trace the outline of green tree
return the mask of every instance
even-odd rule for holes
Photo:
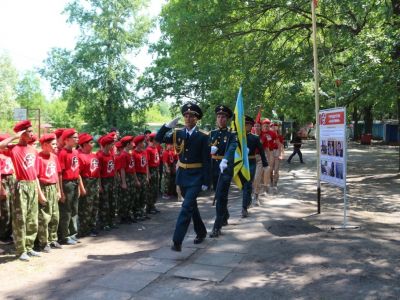
[[[40,79],[37,74],[33,71],[29,71],[24,74],[22,78],[18,83],[16,87],[16,91],[17,95],[16,100],[20,107],[30,109],[39,109],[43,110],[46,105],[46,99],[41,89],[40,84]]]
[[[311,0],[288,1],[284,0],[250,1],[231,0],[227,1],[198,1],[177,0],[168,2],[161,14],[162,39],[150,49],[158,57],[140,80],[140,87],[145,90],[147,99],[160,100],[169,97],[177,99],[177,103],[189,99],[197,101],[210,113],[216,103],[224,103],[233,106],[239,85],[243,84],[245,103],[249,114],[255,115],[257,105],[261,104],[270,117],[272,108],[281,116],[296,119],[300,122],[314,119],[312,39]],[[346,106],[355,111],[358,118],[365,118],[370,128],[372,112],[381,117],[390,116],[398,94],[396,87],[398,80],[398,62],[393,55],[393,45],[398,43],[399,26],[394,26],[392,16],[398,0],[387,1],[381,0],[343,0],[339,1],[319,1],[317,12],[320,71],[321,108],[336,106]]]
[[[11,58],[8,54],[3,52],[4,53],[0,53],[0,103],[1,109],[0,118],[2,121],[1,127],[5,128],[5,122],[3,125],[3,122],[12,120],[13,112],[13,108],[15,108],[17,104],[15,100],[16,96],[16,88],[18,80],[18,72],[12,64]]]
[[[53,49],[46,61],[46,66],[41,73],[50,81],[53,88],[61,92],[68,105],[69,110],[75,112],[79,110],[91,129],[100,130],[114,126],[122,129],[130,126],[133,112],[147,108],[149,103],[137,99],[134,88],[135,87],[136,69],[129,59],[129,55],[135,54],[145,41],[146,36],[151,26],[151,20],[143,14],[143,9],[147,1],[141,0],[89,0],[85,1],[73,0],[66,6],[65,12],[68,16],[68,22],[78,24],[81,30],[80,36],[74,50],[70,51],[63,49]]]

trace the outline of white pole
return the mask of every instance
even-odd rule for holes
[[[320,213],[320,203],[321,183],[320,176],[321,178],[320,157],[320,137],[319,114],[319,78],[318,63],[317,40],[316,14],[315,13],[315,1],[311,0],[312,16],[312,27],[313,31],[312,35],[313,39],[313,46],[314,68],[314,79],[315,101],[315,106],[316,128],[316,136],[317,162],[317,187],[318,213]]]

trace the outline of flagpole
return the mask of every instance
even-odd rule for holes
[[[315,121],[316,128],[316,137],[317,163],[317,194],[318,214],[322,213],[321,212],[321,182],[320,177],[321,173],[320,164],[320,137],[319,114],[319,78],[318,63],[317,40],[316,12],[315,11],[317,3],[317,0],[311,0],[312,18],[312,25],[313,33],[312,31],[313,43],[313,47],[314,69],[314,81],[315,87],[314,85],[315,97],[315,112],[316,122]]]

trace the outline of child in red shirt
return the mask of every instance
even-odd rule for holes
[[[163,195],[163,199],[169,199],[170,195],[174,195],[175,193],[175,177],[177,157],[172,144],[166,144],[166,148],[163,152],[162,158],[163,166],[162,189]]]
[[[116,173],[114,156],[112,153],[114,145],[114,135],[108,134],[101,137],[99,141],[102,147],[97,153],[97,157],[99,161],[100,173],[100,192],[99,215],[99,220],[101,229],[108,231],[112,228],[118,228],[115,223],[116,204],[115,193],[115,181],[114,177]]]
[[[145,137],[144,135],[139,135],[134,138],[134,143],[136,146],[134,151],[132,151],[132,155],[134,159],[135,165],[136,174],[140,185],[137,190],[135,205],[136,203],[137,219],[151,219],[147,215],[144,209],[147,202],[147,198],[149,197],[149,172],[147,152],[146,152],[144,147]]]
[[[12,207],[12,223],[14,243],[16,248],[16,253],[20,260],[25,261],[29,261],[30,257],[40,256],[39,253],[33,250],[34,242],[37,236],[38,224],[38,200],[42,203],[46,201],[39,184],[38,177],[38,166],[37,151],[27,144],[33,139],[33,131],[31,123],[28,119],[17,123],[14,127],[15,136],[3,140],[0,144],[0,149],[5,149],[9,143],[16,139],[19,139],[19,143],[11,149],[9,153],[12,160],[16,176],[17,182],[15,193],[15,198]]]
[[[12,218],[11,205],[13,202],[15,191],[14,193],[15,181],[14,170],[11,158],[10,157],[10,148],[5,148],[4,150],[0,150],[0,174],[1,178],[0,183],[0,240],[5,243],[12,243]],[[0,142],[6,139],[12,137],[8,134],[0,134]]]
[[[156,133],[151,133],[148,138],[148,146],[146,149],[148,159],[149,173],[149,191],[147,199],[146,208],[146,214],[155,214],[160,212],[155,206],[156,201],[157,203],[159,188],[159,175],[160,157],[158,148],[159,144],[154,141]]]
[[[76,235],[78,231],[77,225],[78,213],[79,193],[81,192],[86,193],[82,188],[79,165],[78,152],[75,148],[78,143],[78,134],[76,130],[72,128],[64,130],[61,137],[64,142],[64,148],[59,152],[58,156],[61,169],[60,182],[60,186],[61,196],[59,205],[60,217],[58,232],[59,241],[61,244],[74,245],[78,242]]]
[[[38,234],[39,250],[45,252],[50,252],[50,248],[61,248],[61,246],[58,242],[57,232],[59,221],[59,209],[58,202],[60,198],[59,174],[61,170],[57,156],[54,154],[57,148],[56,136],[53,134],[48,134],[40,137],[40,142],[42,149],[38,156],[39,168],[38,175],[41,188],[47,201],[39,203],[38,224]]]
[[[99,204],[99,192],[100,176],[99,161],[96,154],[92,152],[94,144],[93,137],[86,133],[80,133],[78,143],[80,147],[78,151],[78,155],[80,170],[80,174],[85,193],[81,193],[79,200],[79,208],[78,212],[79,220],[79,224],[78,235],[81,237],[89,235],[93,237],[97,235],[97,219]]]

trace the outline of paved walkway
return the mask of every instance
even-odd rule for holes
[[[315,156],[311,141],[304,151],[306,164],[302,165],[295,161],[290,164],[283,163],[278,194],[262,196],[262,207],[251,207],[249,217],[245,219],[240,218],[240,193],[234,187],[231,192],[229,226],[223,228],[223,235],[217,239],[207,239],[200,245],[193,245],[194,234],[191,227],[180,254],[170,250],[172,232],[180,204],[172,201],[160,203],[163,212],[151,220],[140,224],[127,225],[96,238],[84,238],[81,244],[50,253],[26,263],[13,260],[11,255],[0,256],[0,298],[17,299],[223,299],[400,299],[400,255],[399,216],[400,177],[397,170],[398,156],[396,148],[374,148],[353,146],[349,152],[349,224],[360,226],[359,230],[339,230],[331,228],[343,224],[343,198],[340,190],[324,184],[322,188],[322,215],[316,215]],[[214,213],[210,195],[203,195],[199,202],[202,215],[208,229],[212,228]]]

